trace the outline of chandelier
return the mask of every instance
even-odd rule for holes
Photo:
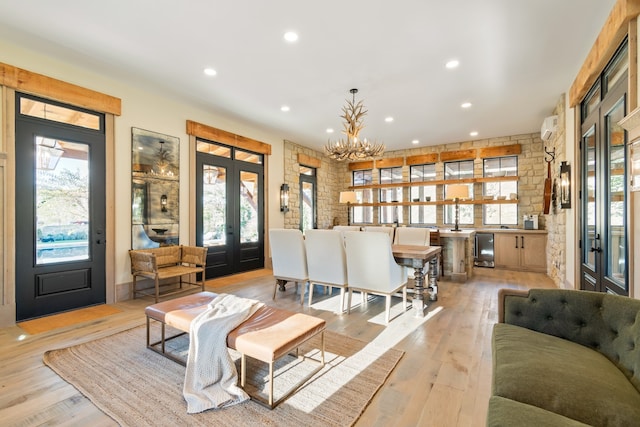
[[[384,145],[367,141],[367,139],[359,140],[359,134],[363,127],[363,117],[367,114],[362,101],[355,102],[355,95],[359,89],[351,89],[350,93],[354,96],[351,102],[347,100],[347,104],[342,108],[343,114],[341,117],[345,120],[343,131],[347,139],[341,139],[332,143],[330,140],[324,148],[330,158],[340,161],[349,160],[347,161],[362,160],[377,157],[382,155],[385,149]]]

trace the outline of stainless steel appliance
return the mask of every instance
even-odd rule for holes
[[[474,266],[494,268],[494,234],[492,233],[477,232],[475,235]]]

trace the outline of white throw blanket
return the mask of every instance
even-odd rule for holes
[[[219,294],[209,305],[208,309],[199,315],[190,324],[190,341],[183,393],[187,406],[187,413],[197,413],[210,409],[218,409],[245,401],[250,397],[237,385],[238,375],[233,361],[227,349],[226,341],[228,333],[253,314],[262,304],[255,300],[247,299],[225,294]]]

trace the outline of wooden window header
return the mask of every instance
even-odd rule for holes
[[[363,162],[352,162],[348,164],[349,171],[360,170],[369,169],[373,169],[374,165],[374,161],[365,161]]]
[[[389,158],[376,160],[375,163],[376,168],[388,168],[402,166],[404,165],[404,160],[401,156],[396,158]]]
[[[618,0],[611,11],[606,21],[576,77],[569,91],[569,103],[570,107],[575,107],[583,100],[587,92],[593,85],[596,80],[628,32],[628,25],[630,21],[640,15],[640,2],[637,0]]]
[[[46,76],[3,63],[0,63],[0,85],[14,89],[21,92],[95,111],[102,113],[112,114],[117,116],[121,116],[121,99]]]
[[[186,131],[188,135],[192,135],[201,138],[233,146],[257,153],[268,155],[271,155],[271,145],[255,140],[248,138],[229,132],[202,124],[187,119],[186,126]]]
[[[406,157],[406,165],[412,165],[425,164],[434,163],[438,162],[439,158],[438,153],[427,154],[410,156]]]
[[[317,158],[312,157],[302,153],[298,153],[298,164],[308,166],[314,168],[320,168],[321,164],[321,160]]]
[[[483,159],[485,158],[498,157],[517,155],[521,154],[522,149],[520,144],[513,144],[515,145],[502,146],[481,148],[479,151],[479,157]]]
[[[449,161],[468,160],[475,159],[477,155],[477,149],[468,149],[466,150],[461,150],[445,152],[440,153],[440,160],[444,162]]]

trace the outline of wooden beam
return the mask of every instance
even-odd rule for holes
[[[577,75],[569,91],[569,101],[570,107],[574,107],[580,103],[588,91],[592,86],[624,38],[627,34],[629,21],[637,17],[640,13],[640,0],[618,0],[614,6],[589,53]]]
[[[438,153],[429,153],[431,154],[426,154],[410,156],[406,157],[406,164],[409,165],[436,163],[439,159]]]
[[[320,168],[321,164],[321,160],[317,158],[312,157],[302,153],[298,153],[298,164],[303,165],[315,168]]]
[[[186,131],[188,135],[192,135],[201,138],[229,145],[257,153],[268,155],[271,155],[271,145],[216,128],[189,120],[186,121]]]
[[[121,99],[69,83],[6,64],[0,62],[0,85],[14,89],[17,91],[49,99],[84,108],[90,110],[108,114],[121,115]]]
[[[374,166],[373,161],[364,161],[362,162],[352,162],[348,164],[349,171],[360,170],[369,169],[373,169]]]
[[[481,148],[479,151],[479,157],[481,158],[500,157],[513,155],[517,155],[521,154],[522,150],[520,144],[513,144],[515,145],[501,146]]]
[[[398,158],[388,158],[376,160],[375,163],[376,168],[387,168],[403,166],[404,164],[404,158],[400,157],[396,157]]]
[[[445,161],[449,161],[466,160],[475,159],[477,155],[477,149],[468,149],[466,150],[461,150],[445,152],[440,152],[440,160],[444,162]]]

